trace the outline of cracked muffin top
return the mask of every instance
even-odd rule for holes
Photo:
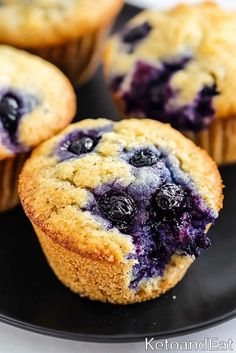
[[[131,288],[137,288],[143,279],[162,276],[166,265],[174,254],[195,257],[210,245],[210,240],[206,235],[207,229],[215,220],[222,205],[222,187],[220,175],[215,164],[206,153],[168,125],[150,120],[132,119],[115,123],[104,119],[86,120],[69,126],[61,133],[38,147],[24,166],[19,183],[19,192],[24,209],[32,222],[56,242],[73,251],[88,257],[109,261],[132,261],[133,269],[129,284]]]
[[[236,110],[236,102],[234,95],[236,88],[236,81],[235,77],[236,63],[234,59],[236,52],[236,12],[224,10],[212,2],[205,2],[195,5],[179,5],[167,11],[143,11],[126,24],[124,28],[110,40],[105,53],[105,70],[111,91],[124,112],[131,116],[155,118],[163,122],[169,122],[174,127],[181,130],[199,131],[207,128],[214,118],[226,118],[235,116]]]
[[[56,0],[1,0],[0,5],[0,41],[6,44],[16,45],[19,47],[34,47],[60,44],[74,39],[87,32],[93,31],[99,26],[104,24],[117,14],[123,4],[123,0]]]
[[[58,132],[71,122],[75,114],[76,108],[76,98],[72,87],[68,80],[56,67],[40,58],[27,53],[23,51],[0,45],[0,160],[13,156],[18,153],[27,151]]]

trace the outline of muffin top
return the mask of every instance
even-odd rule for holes
[[[20,178],[19,191],[22,203],[26,213],[32,222],[56,242],[75,252],[97,259],[109,261],[132,261],[134,265],[130,286],[135,289],[143,279],[163,274],[164,269],[173,254],[197,256],[202,248],[206,248],[211,244],[206,234],[206,227],[214,222],[222,205],[222,184],[216,165],[206,153],[168,125],[150,120],[134,119],[126,120],[116,123],[103,119],[97,120],[85,120],[68,127],[61,133],[38,147],[26,163]]]
[[[228,118],[236,115],[236,101],[234,95],[236,88],[236,63],[234,59],[236,52],[236,12],[224,10],[214,3],[207,2],[194,5],[179,5],[167,11],[143,11],[133,19],[116,35],[109,42],[105,55],[105,67],[110,87],[122,109],[129,115],[142,117],[157,118],[161,121],[171,123],[172,126],[181,130],[199,131],[208,127],[214,118]]]
[[[55,0],[1,0],[0,7],[0,40],[2,43],[16,45],[20,47],[44,47],[48,45],[60,44],[74,39],[87,32],[95,31],[100,26],[104,25],[112,19],[118,12],[123,4],[123,0]]]
[[[27,151],[58,132],[71,122],[75,114],[76,108],[76,98],[72,87],[67,78],[55,67],[42,59],[20,50],[0,45],[0,160],[13,156],[18,153]]]

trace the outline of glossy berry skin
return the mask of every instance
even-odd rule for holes
[[[97,143],[98,142],[90,137],[83,137],[83,138],[73,141],[70,144],[68,150],[74,154],[77,155],[85,154],[91,152],[95,147]]]
[[[126,228],[127,224],[132,222],[132,220],[135,215],[137,211],[136,206],[134,200],[130,196],[123,194],[116,193],[111,191],[103,195],[99,200],[99,207],[101,212],[110,220],[118,226],[118,228]]]
[[[137,26],[130,29],[123,35],[122,40],[125,43],[133,44],[142,39],[146,37],[149,32],[150,32],[152,28],[150,24],[147,22],[145,22],[141,25]]]
[[[151,166],[157,163],[159,156],[150,150],[142,150],[135,152],[131,158],[130,157],[129,163],[134,166],[139,168],[140,167]]]
[[[157,191],[154,197],[154,201],[156,208],[167,213],[170,212],[176,211],[176,210],[181,208],[184,202],[185,198],[185,193],[181,186],[174,184],[168,183],[170,184],[163,185],[161,189]]]
[[[9,135],[11,136],[15,134],[18,126],[18,120],[19,120],[21,116],[20,111],[21,105],[19,99],[14,96],[14,95],[9,93],[4,96],[3,97],[0,102],[0,119],[2,123],[4,128],[8,131]]]

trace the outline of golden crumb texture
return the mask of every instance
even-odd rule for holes
[[[20,47],[44,47],[54,45],[62,44],[94,31],[110,22],[117,15],[123,4],[123,0],[38,0],[31,1],[27,0],[3,0],[0,6],[0,42],[13,45]]]
[[[121,34],[114,35],[109,42],[105,51],[104,60],[105,70],[108,80],[118,76],[125,77],[118,92],[113,93],[119,105],[120,95],[129,85],[135,63],[139,60],[143,60],[158,68],[163,61],[167,62],[181,58],[191,58],[185,68],[176,72],[170,80],[171,86],[179,94],[175,101],[175,105],[180,106],[191,104],[203,87],[216,85],[219,94],[212,98],[216,118],[225,119],[234,117],[236,113],[236,102],[235,98],[236,84],[235,72],[236,68],[235,56],[236,52],[236,12],[232,10],[225,10],[213,2],[203,2],[195,5],[181,4],[166,11],[157,11],[151,10],[143,11],[127,23],[126,28],[132,28],[147,22],[151,25],[151,30],[145,38],[139,42],[131,53],[122,41]]]
[[[16,92],[23,97],[31,97],[34,102],[32,109],[24,114],[20,119],[17,131],[17,143],[22,145],[27,150],[37,145],[43,141],[56,134],[71,122],[76,112],[76,97],[73,89],[67,78],[56,67],[42,59],[26,52],[3,45],[0,45],[0,85],[2,91]],[[4,134],[0,133],[0,160],[14,156],[14,147],[12,151],[8,145],[4,143]]]
[[[156,298],[163,294],[168,290],[172,288],[182,279],[193,260],[190,256],[181,256],[173,255],[166,267],[164,276],[155,278],[145,282],[136,291],[129,289],[129,285],[130,281],[133,262],[107,262],[83,256],[67,249],[55,242],[49,237],[41,231],[38,227],[34,226],[38,238],[50,266],[60,281],[74,292],[80,294],[80,296],[88,297],[93,300],[98,300],[104,302],[110,302],[114,304],[130,304],[144,301]]]
[[[145,282],[136,294],[128,286],[131,280],[132,270],[136,260],[128,259],[128,255],[134,251],[134,246],[130,235],[120,233],[117,228],[107,229],[103,223],[84,208],[91,198],[91,191],[105,184],[116,182],[126,187],[135,179],[131,165],[121,158],[121,151],[152,144],[167,152],[178,160],[181,169],[190,176],[194,183],[197,191],[205,201],[209,207],[218,212],[222,206],[222,187],[221,178],[215,163],[204,151],[197,147],[189,140],[166,124],[147,119],[125,119],[119,122],[114,122],[104,119],[88,119],[71,125],[58,135],[45,142],[36,148],[24,167],[19,180],[19,193],[23,207],[35,229],[50,265],[60,280],[74,291],[94,299],[119,303],[124,303],[140,301],[156,297],[173,286],[181,279],[193,259],[185,255],[174,257],[168,265],[163,278],[158,277]],[[58,153],[58,149],[65,137],[75,131],[98,128],[106,129],[98,144],[92,152],[76,158],[72,158],[61,161]]]

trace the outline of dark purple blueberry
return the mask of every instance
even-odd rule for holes
[[[99,200],[99,207],[101,211],[106,217],[112,221],[117,222],[121,222],[129,223],[133,218],[137,210],[136,207],[134,200],[129,196],[124,194],[120,194],[112,191],[103,195]]]
[[[84,129],[78,129],[74,130],[70,133],[64,136],[56,147],[55,151],[60,161],[64,161],[69,159],[78,157],[84,154],[92,152],[102,138],[104,133],[112,131],[114,125],[110,124],[98,128]]]
[[[160,190],[156,192],[154,199],[155,204],[157,208],[165,212],[174,211],[178,209],[183,205],[185,198],[185,193],[182,187],[178,185],[172,184],[164,184]]]
[[[14,95],[9,93],[4,96],[3,97],[0,102],[0,119],[2,123],[4,128],[8,131],[9,135],[11,136],[15,134],[18,126],[18,121],[21,116],[20,112],[21,104],[20,100]]]
[[[85,154],[90,152],[94,149],[97,144],[98,141],[89,137],[84,137],[82,138],[71,142],[71,143],[68,148],[68,151],[72,152],[74,154],[78,155]]]
[[[136,167],[140,167],[151,166],[157,163],[158,159],[159,159],[159,155],[150,150],[139,150],[141,151],[136,151],[130,159],[129,162],[132,165]]]
[[[123,34],[122,39],[123,42],[133,44],[142,39],[146,37],[150,31],[151,31],[152,27],[148,22],[145,22],[142,24],[129,29]]]
[[[203,233],[201,234],[196,237],[196,246],[202,249],[207,249],[211,244],[211,243],[210,239],[206,236],[207,235]]]

